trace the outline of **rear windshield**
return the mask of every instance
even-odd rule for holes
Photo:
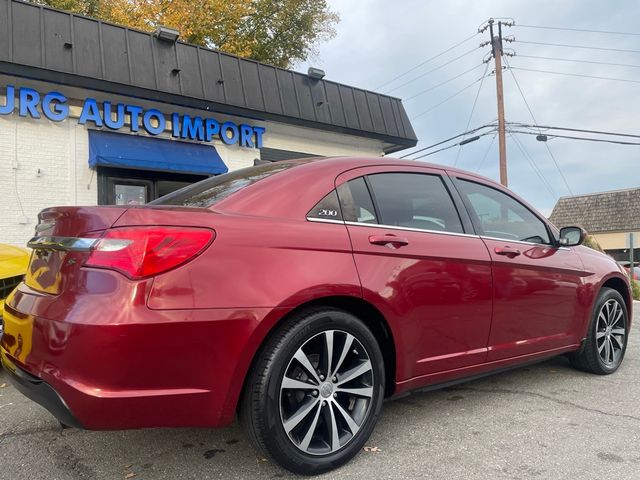
[[[183,188],[150,202],[149,205],[174,205],[192,207],[209,207],[246,187],[272,175],[300,164],[300,162],[290,162],[280,161],[246,168],[209,178]]]

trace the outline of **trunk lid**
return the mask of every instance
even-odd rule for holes
[[[127,209],[127,207],[111,206],[87,207],[53,207],[41,211],[38,216],[38,223],[35,229],[37,235],[27,244],[33,249],[24,283],[34,290],[56,295],[64,289],[63,280],[72,277],[77,270],[88,257],[89,253],[88,248],[80,248],[89,244],[89,242],[79,242],[80,239],[98,238],[102,232],[113,225]]]

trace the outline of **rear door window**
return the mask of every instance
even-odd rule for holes
[[[371,196],[365,181],[363,177],[359,177],[342,184],[337,188],[343,219],[350,222],[376,224],[378,221]]]
[[[458,233],[465,233],[455,205],[447,189],[440,176],[430,174],[400,173],[384,173],[369,175],[368,178],[380,217],[379,223],[390,226],[395,226],[422,230]]]

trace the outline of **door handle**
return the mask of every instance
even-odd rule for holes
[[[389,234],[387,235],[375,235],[369,236],[369,242],[374,245],[378,245],[387,246],[394,249],[399,247],[408,245],[409,241],[405,238],[399,237]]]
[[[520,250],[509,246],[506,246],[502,247],[495,247],[494,252],[498,255],[502,255],[507,256],[512,258],[521,254]]]

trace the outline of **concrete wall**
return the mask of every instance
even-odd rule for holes
[[[629,232],[616,232],[612,233],[598,233],[593,235],[604,250],[612,250],[625,249],[629,247]],[[634,239],[635,247],[640,247],[640,231],[634,232]]]

